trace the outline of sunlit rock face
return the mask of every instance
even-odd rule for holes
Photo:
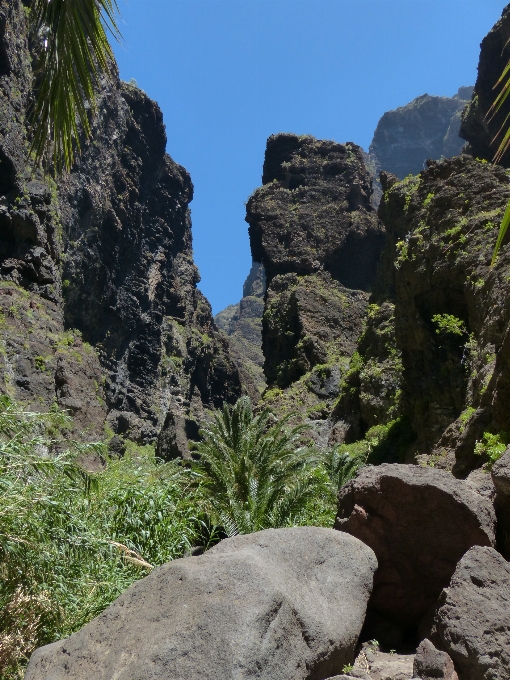
[[[92,137],[82,141],[83,152],[70,173],[54,181],[31,167],[25,124],[33,77],[27,38],[26,13],[20,1],[0,0],[0,300],[6,321],[0,327],[4,389],[17,398],[46,407],[56,399],[90,432],[102,433],[106,415],[112,430],[144,443],[158,441],[160,456],[187,455],[187,437],[195,434],[205,411],[241,395],[240,377],[229,353],[227,341],[215,328],[209,303],[195,287],[200,278],[192,256],[189,206],[193,189],[189,174],[165,153],[166,137],[161,110],[140,90],[117,79],[110,83],[103,82],[97,94],[97,113],[92,121]]]
[[[360,334],[385,237],[383,229],[371,204],[372,182],[364,163],[362,150],[357,146],[290,134],[279,134],[268,138],[263,171],[263,186],[256,190],[247,203],[247,218],[253,259],[264,266],[267,287],[262,325],[264,370],[268,385],[264,400],[281,412],[296,408],[301,418],[317,421],[311,433],[322,440],[327,440],[329,428],[327,421]]]
[[[390,172],[401,179],[410,174],[416,174],[422,170],[427,159],[437,160],[454,156],[459,154],[465,142],[459,136],[462,112],[472,95],[473,87],[461,87],[454,97],[431,96],[426,94],[416,98],[406,105],[385,113],[379,121],[369,151],[376,175],[381,169]]]
[[[507,123],[507,118],[510,112],[510,100],[506,100],[495,115],[490,115],[489,112],[500,89],[496,84],[500,77],[510,58],[510,52],[508,42],[510,35],[510,4],[503,9],[501,18],[482,41],[478,69],[478,74],[472,98],[462,117],[462,123],[460,131],[461,137],[468,142],[474,157],[492,161],[502,138],[500,131]],[[510,154],[507,150],[500,162],[505,167],[510,167]]]

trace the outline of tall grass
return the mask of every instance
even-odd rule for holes
[[[6,679],[23,678],[23,668],[34,648],[67,635],[78,629],[103,610],[132,582],[148,573],[152,567],[179,556],[200,539],[203,517],[201,506],[202,487],[191,483],[189,473],[178,465],[158,463],[151,447],[140,447],[121,460],[110,460],[102,473],[89,476],[77,462],[77,457],[106,454],[104,445],[65,441],[70,419],[64,412],[54,409],[45,415],[27,412],[6,396],[0,398],[0,610],[0,676]]]

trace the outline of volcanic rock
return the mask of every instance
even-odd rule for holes
[[[253,260],[263,263],[267,281],[262,331],[265,374],[268,386],[263,399],[277,412],[297,411],[300,419],[312,425],[311,435],[319,446],[326,445],[330,436],[329,417],[340,390],[362,329],[368,301],[368,293],[375,279],[377,263],[384,244],[384,234],[371,203],[371,177],[364,164],[362,150],[352,143],[342,144],[293,134],[279,134],[268,138],[263,171],[263,186],[255,191],[246,206]],[[351,426],[347,423],[338,427],[334,437],[343,438]]]
[[[496,491],[495,505],[497,520],[497,528],[496,532],[497,542],[497,548],[507,560],[510,559],[510,446],[498,461],[493,465],[491,473],[492,478]]]
[[[433,462],[451,468],[455,463],[455,475],[464,476],[484,463],[484,459],[474,454],[475,445],[487,431],[496,433],[510,431],[510,309],[506,303],[510,292],[507,271],[510,254],[506,242],[495,266],[491,268],[490,263],[500,220],[510,195],[509,179],[503,168],[474,160],[466,155],[432,164],[419,175],[397,183],[384,175],[385,194],[378,212],[387,229],[387,242],[377,294],[381,299],[389,298],[395,305],[395,335],[403,366],[401,388],[402,413],[409,418],[416,440],[408,461],[418,454],[433,454]]]
[[[510,36],[510,8],[508,4],[503,10],[501,18],[482,41],[478,69],[478,74],[472,98],[462,115],[462,122],[459,135],[469,143],[473,157],[492,161],[501,141],[500,128],[507,125],[507,117],[510,112],[510,103],[508,99],[503,104],[498,112],[493,116],[488,113],[501,89],[496,84],[500,77],[510,58],[510,51],[508,43]],[[506,168],[510,165],[510,154],[507,150],[501,161]]]
[[[423,170],[426,160],[446,158],[460,154],[464,142],[459,136],[461,113],[473,93],[473,87],[461,87],[454,97],[431,96],[426,94],[416,98],[406,105],[385,113],[378,122],[369,151],[378,169],[387,171],[402,179],[411,174],[416,174]]]
[[[90,680],[108,680],[112,677],[149,680],[153,678],[222,680],[238,676],[271,680],[318,680],[340,672],[345,664],[352,663],[377,563],[371,549],[352,537],[324,528],[301,527],[291,529],[269,530],[225,540],[202,556],[179,559],[157,568],[151,575],[133,585],[102,614],[69,638],[37,650],[30,661],[25,680]]]
[[[432,643],[428,639],[424,639],[420,644],[417,650],[414,661],[413,670],[414,676],[419,677],[423,680],[458,680],[458,676],[456,672],[451,658],[444,652],[437,650]]]
[[[219,329],[229,336],[229,344],[232,354],[240,373],[244,387],[255,404],[258,400],[266,385],[265,378],[262,367],[264,359],[262,351],[262,319],[264,307],[264,296],[266,288],[264,267],[259,263],[254,262],[243,287],[243,297],[237,305],[230,305],[214,317],[215,322]]]
[[[12,396],[43,410],[55,402],[72,413],[77,432],[86,428],[88,437],[103,436],[106,414],[111,429],[141,443],[155,442],[172,418],[199,422],[205,411],[236,400],[242,389],[238,371],[230,355],[227,340],[216,330],[209,305],[196,286],[200,278],[192,257],[189,204],[194,190],[188,173],[165,153],[166,135],[160,108],[137,88],[114,78],[112,82],[102,82],[96,93],[97,111],[91,122],[92,138],[81,141],[82,153],[71,170],[56,183],[31,164],[26,123],[34,76],[28,38],[26,6],[19,0],[0,0],[0,303],[4,321],[0,325],[0,382]],[[170,432],[165,440],[175,439],[175,432]],[[173,454],[160,448],[164,458]]]
[[[495,519],[493,506],[487,499],[471,490],[467,484],[445,471],[411,465],[384,464],[365,468],[340,491],[337,518],[335,528],[355,536],[371,547],[377,556],[379,567],[374,580],[374,588],[369,607],[403,626],[416,626],[449,582],[458,562],[465,552],[474,545],[493,546],[495,541],[494,531]]]
[[[316,366],[326,364],[342,357],[350,357],[356,349],[356,342],[362,330],[362,322],[368,302],[367,295],[361,291],[350,290],[339,284],[326,273],[300,277],[295,274],[279,275],[273,281],[267,294],[263,324],[263,348],[265,359],[264,369],[269,384],[276,384],[280,387],[287,387]],[[319,376],[309,376],[309,388],[322,397],[334,397],[338,395],[340,373],[334,384],[329,386],[323,395],[329,375],[324,374],[322,381]]]
[[[453,660],[458,671],[461,680],[507,680],[510,666],[510,564],[492,548],[476,546],[470,549],[460,561],[448,587],[442,592],[434,617],[434,637],[436,644],[446,651]]]
[[[349,143],[344,145],[307,136],[280,134],[268,138],[263,173],[263,186],[255,191],[248,201],[246,219],[249,225],[250,241],[253,259],[264,264],[268,287],[275,275],[291,273],[302,275],[311,274],[323,269],[344,286],[355,289],[370,290],[374,280],[378,260],[384,244],[384,233],[370,204],[371,180],[365,167],[359,146]]]

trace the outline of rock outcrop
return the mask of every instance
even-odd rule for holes
[[[33,173],[27,153],[25,119],[33,78],[26,34],[26,15],[22,2],[0,2],[0,37],[3,54],[0,67],[0,283],[4,312],[0,329],[3,388],[17,398],[46,407],[55,400],[74,413],[77,423],[100,434],[107,413],[110,428],[141,443],[158,442],[160,456],[170,457],[187,452],[186,437],[196,432],[205,411],[241,395],[241,382],[224,337],[216,329],[209,304],[195,286],[200,279],[192,258],[189,206],[193,189],[188,173],[165,153],[166,136],[160,109],[140,89],[120,82],[104,83],[98,94],[97,114],[92,121],[92,135],[71,173],[60,179],[58,186],[38,172]]]
[[[246,219],[249,225],[250,242],[253,258],[264,265],[269,288],[275,276],[294,273],[300,276],[311,275],[323,269],[344,287],[369,291],[374,283],[376,266],[384,243],[384,235],[370,203],[371,189],[370,177],[365,168],[360,148],[350,143],[344,145],[307,136],[280,134],[268,138],[263,171],[263,187],[257,189],[248,201]]]
[[[202,556],[176,560],[156,569],[151,575],[133,585],[109,608],[80,631],[69,638],[40,649],[32,657],[25,680],[79,680],[142,677],[147,680],[163,677],[168,679],[201,678],[224,680],[238,676],[271,680],[318,680],[332,676],[352,661],[377,563],[371,550],[357,539],[328,529],[303,527],[266,531],[225,540]]]
[[[243,287],[243,297],[237,305],[230,305],[215,316],[214,320],[219,329],[229,336],[229,343],[233,357],[238,367],[244,384],[253,403],[257,402],[266,385],[263,369],[262,336],[262,321],[266,284],[264,268],[260,263],[254,262]]]
[[[343,145],[306,136],[279,134],[268,139],[263,172],[263,186],[255,191],[247,204],[247,218],[253,259],[263,264],[267,281],[263,322],[264,371],[268,385],[264,400],[279,411],[295,409],[314,423],[314,436],[319,443],[328,440],[328,418],[362,330],[370,290],[374,283],[377,263],[384,244],[384,234],[371,205],[371,179],[364,165],[362,151],[353,144]]]
[[[423,170],[426,159],[438,160],[458,155],[461,151],[464,142],[459,136],[462,111],[471,98],[473,87],[461,87],[456,95],[452,97],[432,96],[425,94],[416,98],[406,105],[385,113],[378,122],[369,151],[376,175],[381,170],[387,171],[402,179],[411,174],[416,174]]]
[[[508,283],[505,272],[508,266],[508,252],[505,246],[494,268],[490,268],[492,252],[501,217],[510,194],[508,178],[504,169],[463,156],[432,164],[419,175],[400,182],[388,175],[382,176],[385,192],[379,213],[386,227],[388,240],[382,267],[380,299],[390,299],[395,305],[395,335],[402,362],[402,404],[417,438],[414,447],[415,454],[432,453],[439,464],[450,468],[455,464],[455,473],[464,476],[483,463],[483,459],[474,455],[475,442],[482,440],[485,431],[509,431],[507,399],[508,387]]]
[[[505,124],[510,111],[510,103],[508,99],[503,104],[498,112],[493,116],[488,113],[501,89],[495,86],[510,58],[510,51],[508,43],[510,36],[510,4],[503,9],[501,18],[482,41],[478,69],[478,74],[472,98],[462,115],[462,123],[459,136],[468,141],[474,157],[492,161],[501,140],[500,129]],[[501,161],[506,168],[510,166],[510,154],[507,150]]]
[[[433,639],[440,648],[446,650],[454,662],[461,680],[507,680],[510,666],[510,624],[508,615],[510,604],[510,564],[492,548],[477,546],[468,551],[460,561],[449,585],[443,592],[434,616]]]
[[[456,480],[449,472],[411,465],[382,464],[361,469],[356,478],[343,487],[339,495],[338,517],[334,528],[357,537],[373,549],[377,557],[379,565],[370,602],[371,608],[391,621],[410,627],[418,625],[421,619],[435,603],[443,588],[447,586],[459,560],[469,548],[476,545],[493,546],[495,542],[495,519],[493,506],[487,499],[472,491],[464,481]]]

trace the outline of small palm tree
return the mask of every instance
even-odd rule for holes
[[[80,151],[78,120],[85,135],[90,136],[89,115],[94,113],[96,107],[95,92],[100,76],[112,77],[116,71],[113,53],[106,34],[107,29],[116,39],[121,37],[116,21],[117,0],[33,0],[30,7],[30,33],[39,55],[36,77],[36,98],[31,117],[33,132],[31,149],[37,161],[52,159],[55,170],[70,169],[74,161],[74,146]]]
[[[322,462],[329,479],[332,492],[336,495],[347,482],[354,478],[359,470],[366,465],[368,452],[352,455],[348,452],[342,449],[344,445],[339,445],[327,451],[323,457]]]
[[[313,472],[317,465],[317,458],[310,448],[296,448],[298,438],[306,426],[300,426],[289,429],[287,425],[292,413],[277,422],[267,409],[254,417],[249,397],[241,397],[233,407],[224,406],[222,411],[214,415],[214,421],[208,428],[201,430],[202,441],[194,446],[200,457],[195,469],[208,485],[210,494],[210,504],[214,517],[224,528],[228,536],[249,533],[272,527],[281,527],[291,524],[313,496],[315,491],[315,483]]]

